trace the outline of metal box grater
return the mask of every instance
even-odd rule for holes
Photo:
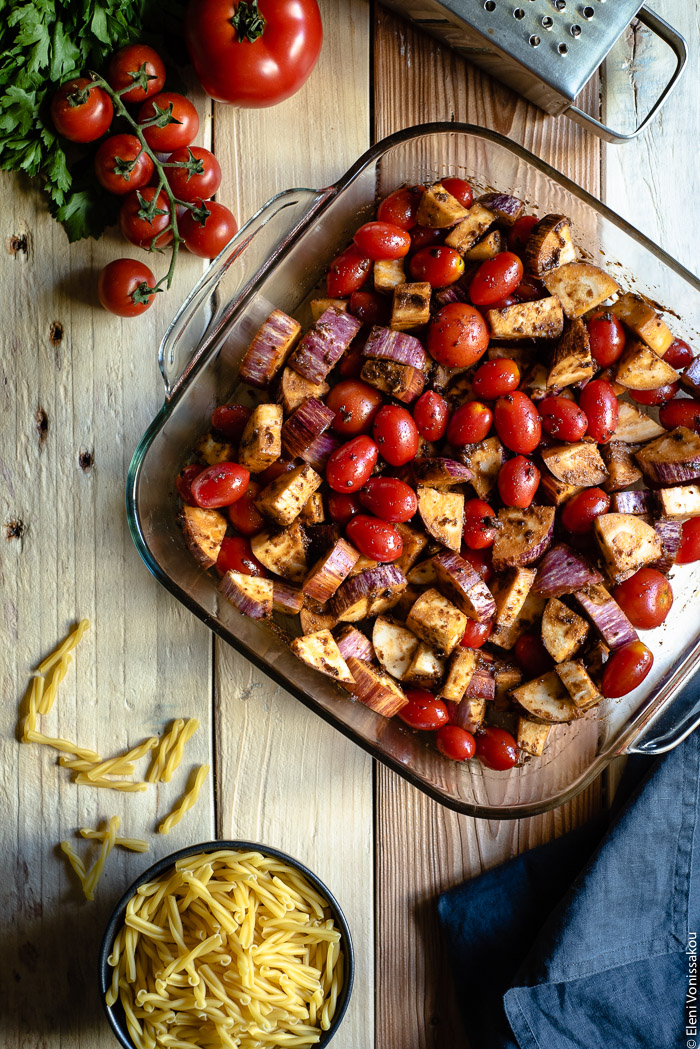
[[[563,112],[607,141],[616,142],[628,140],[638,135],[653,117],[675,86],[687,62],[687,47],[684,38],[669,24],[642,4],[641,0],[523,0],[382,0],[386,5],[448,44],[468,60],[509,85],[548,113],[555,115]],[[573,102],[620,36],[635,17],[665,41],[676,55],[676,68],[670,80],[646,117],[633,132],[626,134],[615,131],[578,108]]]

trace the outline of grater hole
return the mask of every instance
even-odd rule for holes
[[[578,38],[581,34],[582,31],[580,26],[577,24],[573,24],[575,25],[571,25],[570,30],[571,35],[575,38]]]
[[[587,19],[593,18],[594,14],[594,9],[590,6],[586,6],[583,10],[583,16]]]
[[[529,42],[530,46],[534,47],[538,47],[542,41],[538,35],[531,35],[529,38]]]
[[[485,0],[484,5],[484,9],[488,12],[492,12],[496,9],[496,5],[495,0]]]
[[[542,27],[548,30],[552,29],[553,23],[553,19],[549,16],[544,16],[541,20]]]
[[[525,11],[521,8],[516,8],[513,12],[514,17],[518,20],[522,20],[525,16]]]
[[[565,43],[561,43],[557,45],[557,50],[560,55],[564,56],[568,54],[568,47]]]
[[[566,10],[566,0],[554,0],[554,6],[556,10],[561,11]]]

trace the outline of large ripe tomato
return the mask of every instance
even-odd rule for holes
[[[195,204],[198,200],[208,200],[214,195],[220,186],[222,175],[220,166],[215,156],[208,150],[201,147],[190,147],[186,146],[170,154],[165,169],[165,173],[173,193],[180,200]]]
[[[136,260],[121,258],[112,261],[104,267],[99,276],[97,288],[99,301],[107,311],[121,317],[136,317],[149,308],[155,296],[153,292],[149,293],[149,289],[155,285],[155,278],[150,269]]]
[[[188,250],[199,257],[209,259],[216,257],[226,246],[238,230],[236,219],[230,209],[215,201],[207,201],[205,206],[208,213],[202,221],[192,210],[188,210],[179,221],[179,231]]]
[[[190,0],[185,19],[185,39],[196,72],[206,92],[215,100],[248,108],[261,108],[277,104],[297,92],[312,72],[320,53],[323,36],[321,17],[316,0],[252,0],[248,2],[229,0]]]
[[[344,298],[363,287],[372,268],[372,261],[360,252],[353,242],[332,261],[326,279],[326,288],[329,298]]]
[[[448,367],[468,367],[475,363],[485,353],[489,340],[489,333],[486,323],[480,313],[473,307],[464,303],[451,303],[441,308],[435,315],[429,327],[427,344],[430,355],[439,363]]]
[[[71,141],[81,143],[91,142],[102,136],[108,129],[112,121],[113,111],[112,103],[107,93],[86,78],[77,78],[63,84],[54,95],[51,101],[50,112],[54,125],[59,134]]]
[[[156,121],[143,129],[144,137],[152,150],[159,152],[168,153],[189,145],[197,135],[199,128],[199,119],[197,111],[192,102],[183,95],[175,92],[162,92],[148,99],[138,110],[138,124],[147,124],[151,121]]]
[[[116,195],[123,195],[147,185],[153,173],[154,165],[147,153],[143,151],[139,140],[135,135],[120,134],[111,136],[102,143],[95,154],[94,169],[97,180],[105,189]]]
[[[662,573],[653,568],[643,567],[631,577],[614,588],[613,596],[634,627],[641,629],[652,629],[661,625],[665,620],[673,604],[673,594],[670,582]]]
[[[137,43],[125,46],[115,53],[110,60],[106,79],[112,89],[118,92],[133,84],[130,90],[126,90],[121,96],[122,101],[129,103],[140,103],[161,91],[165,83],[166,73],[163,61],[154,49],[146,45]]]

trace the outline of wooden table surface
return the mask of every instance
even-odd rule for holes
[[[339,1049],[455,1049],[468,1043],[444,953],[435,919],[436,894],[587,819],[607,800],[600,781],[571,803],[545,816],[501,824],[455,816],[373,761],[219,641],[150,577],[130,540],[124,510],[124,483],[131,454],[164,398],[156,363],[156,348],[170,316],[203,269],[200,260],[183,257],[173,290],[137,321],[120,321],[96,307],[95,275],[110,258],[131,254],[114,230],[100,241],[69,245],[34,185],[5,175],[0,203],[3,302],[0,464],[3,538],[0,550],[4,639],[2,647],[0,882],[4,889],[0,975],[0,1041],[4,1049],[90,1049],[113,1044],[97,995],[95,961],[102,927],[118,896],[146,864],[146,858],[114,850],[93,904],[85,901],[57,846],[66,837],[90,860],[94,855],[75,833],[117,812],[124,833],[150,839],[149,862],[178,847],[217,836],[259,840],[297,855],[329,883],[346,911],[355,942],[358,969],[351,1007],[333,1046]],[[654,6],[686,35],[693,65],[659,119],[639,141],[607,147],[565,118],[548,117],[378,5],[362,0],[320,0],[326,39],[318,67],[302,93],[272,110],[246,111],[215,105],[194,90],[202,122],[199,141],[212,144],[224,172],[221,198],[244,221],[273,193],[291,186],[323,186],[337,179],[370,143],[397,129],[430,120],[473,121],[518,141],[616,209],[697,273],[700,177],[696,156],[700,117],[697,70],[700,0],[657,0]],[[175,716],[196,716],[202,724],[174,781],[130,796],[73,784],[49,748],[18,745],[17,710],[31,671],[74,622],[85,615],[92,624],[42,731],[74,739],[106,756],[161,730]],[[667,65],[644,33],[630,31],[585,94],[592,113],[601,107],[610,123],[630,121],[660,87]],[[154,833],[156,823],[182,789],[191,767],[206,760],[215,771],[199,804],[167,838]]]

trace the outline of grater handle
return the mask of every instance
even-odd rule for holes
[[[643,7],[637,14],[637,19],[663,40],[675,52],[677,63],[673,75],[646,117],[636,129],[630,133],[623,133],[614,130],[573,105],[567,110],[567,114],[572,119],[608,142],[619,143],[631,140],[639,135],[648,125],[675,87],[685,67],[688,56],[687,44],[683,36],[679,33],[667,22],[647,7]]]

